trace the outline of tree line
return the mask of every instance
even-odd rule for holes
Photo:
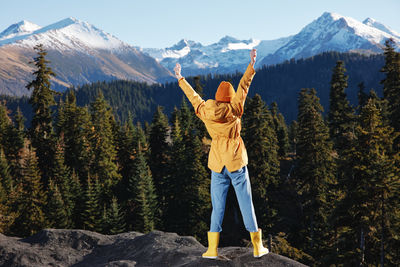
[[[384,76],[380,70],[384,64],[384,54],[376,54],[368,56],[356,53],[342,53],[330,51],[305,59],[289,60],[279,64],[259,67],[252,83],[252,88],[249,92],[249,96],[259,95],[269,103],[276,102],[287,123],[297,119],[298,104],[297,97],[301,88],[307,88],[311,87],[318,88],[318,95],[326,113],[329,108],[329,82],[332,70],[338,60],[342,60],[345,64],[349,77],[348,81],[347,96],[352,105],[357,105],[358,84],[363,81],[366,88],[374,88],[379,96],[383,95],[382,86],[379,82]],[[142,82],[117,80],[113,81],[100,81],[71,88],[75,91],[78,106],[84,106],[95,100],[100,90],[112,108],[117,120],[123,123],[127,121],[129,114],[135,122],[151,122],[153,114],[159,105],[164,107],[164,113],[170,116],[175,106],[179,106],[181,101],[184,96],[176,82],[150,85]],[[212,74],[193,77],[186,77],[190,84],[201,83],[205,98],[214,98],[215,90],[221,81],[228,81],[237,85],[243,73],[236,72],[231,74]],[[26,119],[26,127],[29,127],[33,112],[28,97],[13,97],[0,95],[0,99],[7,100],[7,107],[15,113],[19,106]],[[61,97],[65,100],[68,90]]]
[[[131,114],[123,123],[116,118],[100,89],[90,105],[80,106],[74,90],[70,90],[65,99],[57,98],[57,92],[51,90],[50,79],[53,75],[43,47],[37,46],[35,79],[26,86],[33,91],[29,100],[33,115],[30,126],[26,129],[21,111],[12,116],[3,102],[0,107],[0,231],[5,234],[26,237],[44,228],[79,228],[110,234],[132,231],[148,232],[155,229],[195,236],[201,243],[206,240],[211,210],[209,190],[210,176],[206,162],[211,138],[184,98],[168,119],[161,106],[157,107],[150,124],[134,123]],[[400,54],[394,50],[392,41],[387,41],[384,54],[385,63],[382,69],[383,96],[379,97],[373,89],[367,92],[364,83],[359,83],[358,106],[352,106],[347,98],[348,77],[343,61],[337,61],[330,78],[329,112],[325,118],[316,90],[312,88],[302,88],[298,96],[298,118],[288,126],[276,103],[268,106],[257,93],[246,100],[242,134],[249,156],[249,170],[256,213],[260,227],[272,235],[273,251],[311,265],[355,265],[368,266],[383,264],[395,266],[400,264],[399,249],[400,215],[399,210],[400,176]],[[249,234],[245,232],[233,193],[230,189],[227,210],[223,225],[224,245],[246,245]],[[193,84],[199,94],[204,95],[202,82],[198,78]]]

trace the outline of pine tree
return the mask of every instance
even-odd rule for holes
[[[185,97],[184,95],[181,102],[180,113],[179,111],[181,125],[181,129],[183,132],[187,131],[194,130],[194,117],[193,110],[189,107]]]
[[[333,146],[337,154],[335,161],[337,168],[335,183],[332,183],[328,189],[334,191],[336,196],[332,206],[335,206],[344,197],[347,177],[352,175],[354,162],[352,162],[351,158],[353,151],[355,136],[354,132],[356,116],[354,110],[350,105],[346,95],[345,90],[348,86],[347,82],[348,76],[344,74],[346,71],[343,61],[337,61],[335,68],[334,67],[330,85],[330,109],[328,115],[328,123],[330,132],[330,136],[333,142]],[[335,222],[332,230],[337,233],[336,225],[337,225],[336,221],[340,218],[340,214],[336,214],[337,210],[329,215],[333,216],[328,218],[329,222]],[[359,97],[362,98],[363,89],[361,83]],[[328,250],[334,251],[335,247],[331,246]],[[337,236],[334,237],[336,243]]]
[[[150,157],[149,137],[149,134],[146,134],[146,132],[142,127],[141,123],[139,122],[138,121],[135,127],[133,142],[133,147],[138,147],[140,143],[141,144],[146,160],[148,161]]]
[[[273,119],[274,127],[278,141],[279,150],[278,151],[278,156],[283,157],[288,153],[289,149],[289,141],[287,125],[286,124],[283,115],[278,111],[278,107],[276,102],[273,102],[270,109],[271,113]]]
[[[85,194],[86,192],[80,182],[80,180],[76,173],[77,172],[72,172],[70,182],[69,189],[70,187],[70,192],[72,192],[72,199],[73,207],[71,216],[72,220],[72,224],[74,228],[80,229],[84,228],[84,221],[82,215],[84,213],[85,207],[86,196]]]
[[[348,99],[347,101],[345,90],[348,86],[347,82],[348,76],[345,75],[346,70],[343,61],[337,61],[335,68],[333,70],[332,78],[330,84],[331,84],[330,93],[330,103],[328,117],[329,127],[330,131],[330,135],[333,141],[334,147],[337,151],[340,157],[342,150],[346,148],[347,141],[345,135],[349,133],[354,131],[354,112],[350,105]]]
[[[164,113],[162,107],[159,106],[156,111],[154,115],[150,130],[149,145],[150,149],[149,162],[156,192],[161,211],[165,210],[167,196],[165,190],[169,175],[169,170],[168,168],[170,159],[169,156],[169,145],[167,140],[168,136],[169,128],[168,119]],[[164,215],[160,214],[160,218]],[[158,228],[162,228],[161,224]]]
[[[61,193],[56,183],[50,178],[49,184],[49,188],[47,194],[48,194],[47,198],[48,200],[46,213],[47,223],[50,228],[62,229],[66,229],[70,228],[72,223],[66,206]]]
[[[87,186],[85,194],[85,206],[83,214],[82,213],[84,229],[99,232],[103,231],[103,222],[101,214],[100,196],[101,192],[100,186],[98,178],[94,178],[94,182],[89,176],[87,183]]]
[[[145,232],[146,233],[154,229],[156,223],[158,212],[157,196],[155,190],[150,169],[144,157],[140,142],[136,149],[135,158],[133,162],[133,173],[129,180],[128,190],[133,198],[127,201],[132,213],[130,218],[128,218],[128,222],[135,231]]]
[[[396,132],[400,132],[400,53],[396,52],[394,48],[394,43],[393,39],[390,39],[385,42],[384,56],[385,54],[385,64],[381,70],[383,72],[386,74],[385,78],[381,82],[383,85],[383,90],[384,98],[387,102],[387,115],[391,125]],[[395,142],[396,150],[400,152],[400,137]]]
[[[368,95],[365,91],[365,87],[364,82],[360,82],[358,85],[359,90],[358,93],[358,108],[359,112],[360,110],[366,103],[368,99]]]
[[[72,225],[71,219],[74,208],[74,196],[75,192],[71,191],[71,186],[73,182],[71,179],[71,172],[69,168],[65,165],[64,154],[64,136],[62,133],[60,137],[57,141],[53,166],[52,170],[52,174],[53,190],[58,192],[60,196],[67,218],[63,224],[63,228],[71,227]],[[54,197],[58,197],[56,193],[54,191]]]
[[[300,234],[302,239],[308,241],[303,243],[305,251],[317,259],[316,263],[324,257],[324,252],[330,239],[330,233],[327,222],[333,207],[334,197],[330,192],[332,185],[336,183],[335,178],[335,166],[332,156],[332,146],[329,139],[329,131],[322,118],[323,109],[321,105],[314,89],[301,89],[299,100],[298,125],[298,133],[297,154],[298,160],[295,172],[295,183],[299,196],[302,211],[303,223],[303,230]]]
[[[76,99],[74,91],[72,90],[67,94],[65,103],[63,109],[58,111],[57,130],[57,134],[59,137],[63,133],[65,146],[65,163],[70,169],[75,170],[80,179],[82,184],[85,184],[89,173],[89,167],[91,148],[89,140],[90,133],[92,132],[92,126],[89,113],[87,107],[78,107],[76,104]]]
[[[109,234],[110,221],[108,209],[105,203],[103,206],[103,209],[101,217],[101,224],[100,222],[101,228],[101,233],[104,234]]]
[[[111,121],[113,117],[111,108],[106,102],[101,91],[95,101],[91,103],[90,110],[91,115],[92,131],[90,134],[90,140],[92,152],[92,156],[90,170],[91,175],[97,176],[102,187],[100,203],[102,205],[108,202],[107,199],[110,199],[115,186],[119,183],[121,177],[116,164],[117,158],[117,154]]]
[[[33,110],[33,118],[31,122],[30,135],[33,147],[35,148],[38,159],[38,163],[42,176],[42,181],[44,186],[47,186],[53,157],[53,149],[54,145],[53,134],[52,113],[51,106],[55,105],[54,97],[58,92],[51,90],[50,78],[56,75],[47,64],[51,63],[46,59],[47,52],[41,44],[34,47],[37,52],[38,56],[34,58],[33,62],[36,67],[36,71],[33,72],[35,79],[26,86],[27,89],[33,89],[29,102],[32,106]]]
[[[132,171],[132,162],[134,158],[134,155],[136,147],[135,142],[136,142],[135,137],[135,128],[131,120],[128,120],[121,129],[119,134],[118,147],[119,147],[118,152],[118,159],[120,171],[122,178],[119,185],[119,189],[118,199],[124,204],[129,197],[129,192],[126,190],[128,186],[128,180]]]
[[[29,236],[43,229],[46,225],[44,211],[46,203],[46,198],[41,181],[40,171],[38,165],[38,160],[34,151],[33,148],[27,150],[22,167],[22,175],[17,182],[16,188],[12,198],[10,201],[10,205],[12,208],[11,212],[17,214],[14,222],[10,229],[11,233],[18,236]]]
[[[174,141],[174,132],[177,132],[180,136],[182,131],[181,129],[180,122],[180,112],[178,108],[176,107],[174,107],[173,111],[172,111],[170,120],[171,130],[171,134],[172,144]],[[177,127],[178,129],[174,128]]]
[[[278,185],[279,169],[280,164],[278,158],[278,153],[279,147],[272,116],[268,108],[257,93],[253,98],[249,99],[245,108],[245,113],[243,116],[243,138],[247,150],[249,161],[248,166],[249,174],[251,178],[253,198],[256,214],[260,225],[265,229],[271,229],[274,225],[276,218],[276,207],[273,202],[271,195]]]
[[[116,197],[113,197],[112,200],[110,208],[109,207],[107,218],[108,216],[108,224],[107,222],[108,230],[108,234],[112,234],[112,235],[121,233],[125,231],[126,227],[126,225],[124,219],[124,215],[119,206]]]

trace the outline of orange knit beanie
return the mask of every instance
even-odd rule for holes
[[[233,87],[230,82],[222,81],[219,86],[215,95],[215,100],[219,102],[231,102],[232,98],[235,96],[235,92]]]

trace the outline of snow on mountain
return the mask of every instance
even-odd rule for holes
[[[58,76],[52,80],[56,90],[63,90],[71,85],[78,86],[82,84],[98,81],[120,79],[133,80],[151,83],[164,81],[172,78],[172,73],[161,65],[153,58],[139,51],[134,47],[120,40],[116,37],[97,28],[89,23],[72,18],[67,18],[50,25],[43,27],[25,21],[12,25],[0,34],[0,93],[19,95],[29,94],[25,87],[32,77],[33,66],[29,63],[35,55],[33,47],[39,44],[43,44],[48,53],[46,58],[51,62],[50,66]]]
[[[112,35],[101,30],[88,23],[71,17],[60,21],[42,28],[39,28],[33,31],[0,40],[0,46],[7,44],[13,43],[19,46],[28,47],[32,47],[41,42],[45,47],[54,48],[61,50],[80,50],[82,51],[95,48],[96,49],[115,49],[128,46],[129,45],[121,41]]]
[[[245,68],[249,60],[249,50],[256,48],[258,51],[258,57],[263,57],[273,52],[290,40],[291,37],[282,38],[275,40],[262,41],[254,39],[244,40],[240,40],[230,36],[225,36],[216,43],[205,45],[191,40],[183,39],[171,47],[163,49],[147,48],[137,48],[153,57],[164,66],[168,69],[172,69],[178,61],[182,65],[183,69],[182,74],[189,75],[212,72],[224,73],[228,72],[241,71]]]
[[[0,91],[8,90],[14,94],[22,94],[32,68],[28,63],[34,55],[33,47],[41,42],[48,51],[48,56],[60,80],[59,84],[70,84],[77,85],[97,80],[126,79],[152,82],[169,80],[172,76],[171,72],[177,62],[182,64],[182,75],[194,75],[212,73],[232,73],[236,71],[244,71],[249,61],[249,50],[256,47],[258,56],[256,67],[264,65],[276,64],[292,58],[298,59],[312,56],[327,51],[370,53],[381,53],[386,39],[391,38],[397,43],[396,50],[400,50],[400,34],[374,19],[368,18],[362,22],[334,13],[326,12],[306,26],[298,34],[273,40],[262,40],[254,39],[242,40],[229,36],[225,36],[215,43],[206,45],[191,40],[183,39],[174,45],[164,49],[134,47],[105,32],[86,22],[71,17],[47,26],[41,27],[25,20],[12,25],[0,33]],[[17,93],[13,91],[17,85],[22,89]]]
[[[208,45],[204,45],[194,41],[183,39],[173,46],[165,49],[145,48],[137,48],[153,57],[170,71],[178,61],[182,66],[183,75],[194,75],[208,73],[222,73],[240,71],[248,64],[249,56],[249,49],[257,48],[258,59],[255,67],[279,63],[292,58],[297,58],[309,57],[327,51],[338,51],[342,52],[355,51],[369,53],[380,53],[386,39],[392,38],[400,45],[400,38],[398,33],[381,23],[369,18],[362,23],[350,17],[342,16],[336,13],[326,12],[306,26],[298,34],[274,40],[240,40],[230,36],[225,36],[215,43]]]
[[[393,30],[387,26],[379,22],[372,18],[368,18],[363,21],[363,24],[367,25],[371,27],[373,27],[389,34],[400,38],[400,33],[397,32]]]
[[[302,58],[309,57],[327,51],[337,51],[341,52],[354,51],[362,51],[378,53],[382,52],[382,48],[386,39],[392,38],[399,44],[400,38],[379,29],[360,22],[350,17],[347,17],[334,13],[325,12],[324,14],[306,26],[297,34],[292,37],[290,41],[281,47],[275,52],[262,60],[261,64],[275,64],[293,58]]]
[[[24,20],[14,24],[10,25],[7,29],[0,33],[0,41],[5,39],[9,39],[13,38],[17,36],[25,35],[33,32],[41,28],[41,27],[35,24],[25,20]]]

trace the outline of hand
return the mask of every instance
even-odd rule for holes
[[[176,63],[176,65],[174,69],[175,75],[178,80],[182,78],[181,73],[181,65],[178,63]]]
[[[256,49],[253,49],[250,51],[251,63],[254,68],[255,60],[256,62],[257,51]]]

